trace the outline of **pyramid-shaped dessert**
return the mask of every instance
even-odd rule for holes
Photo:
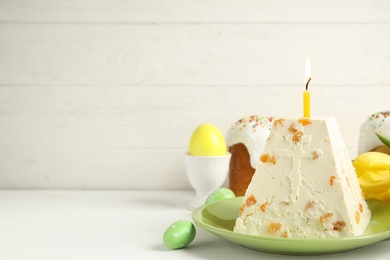
[[[366,203],[346,147],[334,118],[321,119],[297,118],[284,118],[275,121],[261,158],[251,182],[245,194],[239,216],[236,220],[234,232],[254,235],[293,238],[317,238],[358,236],[363,234],[370,221],[371,213]]]

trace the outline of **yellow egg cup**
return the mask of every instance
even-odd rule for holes
[[[230,153],[226,153],[226,155],[222,156],[194,156],[187,153],[185,155],[185,163],[187,176],[189,181],[191,185],[195,190],[196,194],[195,199],[190,203],[189,208],[190,210],[194,210],[200,206],[204,205],[205,201],[210,194],[217,189],[221,187],[227,177],[231,155]]]

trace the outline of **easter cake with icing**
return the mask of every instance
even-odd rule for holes
[[[347,149],[338,128],[336,120],[332,117],[327,119],[287,118],[275,120],[270,134],[253,177],[246,191],[240,211],[234,227],[234,232],[252,235],[281,237],[288,238],[317,238],[350,237],[362,235],[370,221],[371,213],[366,203],[356,175]]]
[[[390,149],[383,144],[381,140],[377,137],[376,132],[385,138],[390,139],[390,111],[383,111],[381,112],[377,112],[372,114],[365,120],[361,126],[360,131],[359,141],[358,148],[358,154],[362,154],[366,152],[375,151],[385,153],[390,155]]]
[[[260,161],[260,157],[263,151],[267,139],[270,133],[273,121],[273,117],[268,117],[257,115],[252,115],[240,119],[233,124],[228,131],[226,139],[226,143],[231,154],[231,157],[229,171],[229,188],[234,192],[236,196],[243,196],[251,180],[257,166]]]

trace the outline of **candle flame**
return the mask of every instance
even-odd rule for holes
[[[305,83],[307,83],[311,78],[311,71],[310,60],[308,56],[306,60],[305,75]]]

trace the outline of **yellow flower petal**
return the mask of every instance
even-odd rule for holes
[[[390,202],[390,156],[386,154],[377,152],[369,152],[359,155],[352,163],[356,170],[356,173],[358,177],[361,188],[366,198],[379,200],[383,201]]]

